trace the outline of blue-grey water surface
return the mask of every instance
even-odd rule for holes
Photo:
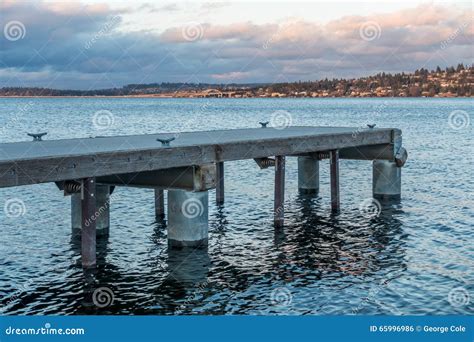
[[[228,314],[272,315],[333,314],[470,314],[474,313],[473,136],[472,132],[473,104],[472,99],[159,99],[113,98],[2,98],[0,102],[0,142],[24,141],[28,131],[48,131],[47,139],[253,127],[272,118],[272,113],[278,110],[290,112],[291,125],[349,126],[364,127],[368,123],[376,123],[378,127],[401,127],[409,159],[402,172],[402,202],[385,206],[380,216],[369,218],[359,210],[360,203],[371,197],[372,174],[370,161],[341,161],[341,214],[330,215],[328,161],[321,161],[320,194],[315,198],[298,195],[296,158],[287,158],[285,228],[275,231],[272,222],[274,170],[260,170],[252,160],[226,163],[226,203],[220,208],[214,204],[215,191],[210,191],[209,250],[168,251],[165,222],[155,222],[153,190],[118,187],[112,196],[110,238],[99,242],[99,263],[97,272],[82,272],[78,242],[71,238],[69,197],[64,197],[53,183],[0,189],[0,229],[0,311],[4,314]],[[97,306],[92,301],[92,292],[101,286],[113,291],[113,302]],[[13,198],[25,207],[6,208]],[[108,111],[98,123],[96,111]]]

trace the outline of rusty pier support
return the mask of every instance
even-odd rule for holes
[[[216,165],[216,204],[221,206],[224,202],[224,162],[217,162]]]
[[[155,215],[156,219],[160,219],[161,220],[165,218],[164,196],[164,190],[162,189],[156,188],[154,192],[155,200]]]
[[[81,243],[82,265],[85,268],[96,267],[96,182],[94,177],[82,179],[81,196],[82,222],[81,237]]]
[[[282,227],[284,223],[284,209],[285,187],[285,156],[275,156],[275,180],[274,203],[274,223],[275,227]]]
[[[330,174],[331,196],[331,210],[335,213],[340,212],[340,202],[339,179],[339,150],[331,150],[330,153]]]

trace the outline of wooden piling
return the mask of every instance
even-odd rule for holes
[[[221,206],[224,202],[224,162],[217,162],[216,165],[216,204]]]
[[[333,212],[340,212],[340,203],[339,180],[339,150],[331,150],[330,153],[330,173],[331,195],[331,208]]]
[[[274,223],[275,227],[282,227],[284,222],[284,208],[285,186],[285,156],[275,156],[275,180],[274,203]]]
[[[96,210],[96,183],[94,177],[82,179],[81,198],[82,219],[81,242],[82,266],[85,268],[95,267],[96,263],[96,219],[97,215]]]
[[[165,217],[164,197],[164,190],[160,189],[156,188],[158,189],[155,189],[155,217],[158,219],[164,219]]]

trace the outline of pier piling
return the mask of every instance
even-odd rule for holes
[[[154,192],[155,202],[155,218],[161,220],[165,218],[164,196],[164,190],[156,188]]]
[[[340,200],[339,177],[339,150],[331,150],[330,153],[330,173],[331,195],[331,210],[336,213],[340,211]]]
[[[221,206],[224,202],[224,163],[222,162],[217,162],[216,165],[216,204]]]
[[[373,197],[380,200],[396,200],[396,201],[401,199],[401,167],[397,166],[396,162],[387,160],[373,160]]]
[[[275,227],[282,227],[284,223],[284,208],[285,186],[285,156],[275,156],[275,179],[274,202],[274,223]]]
[[[81,242],[82,266],[85,268],[95,267],[96,263],[96,220],[94,219],[96,215],[96,185],[95,178],[91,177],[82,179],[81,200],[82,219]]]
[[[96,214],[94,218],[95,219],[97,236],[106,236],[109,234],[110,224],[110,186],[97,184],[96,187],[95,203],[96,207]],[[73,193],[71,196],[71,217],[72,231],[73,235],[79,236],[81,234],[82,226],[82,192],[80,193]]]
[[[319,161],[312,157],[302,156],[298,158],[298,188],[300,193],[305,194],[317,194],[319,191]]]
[[[182,190],[168,190],[168,222],[167,226],[168,232],[168,243],[170,247],[205,247],[208,243],[208,191],[193,192]]]

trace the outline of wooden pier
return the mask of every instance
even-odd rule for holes
[[[81,216],[82,260],[85,267],[95,266],[95,240],[98,226],[107,226],[109,204],[105,203],[114,187],[121,186],[145,187],[155,190],[156,218],[164,218],[164,190],[168,190],[168,237],[174,246],[199,246],[207,244],[207,191],[216,187],[216,203],[221,206],[224,202],[224,163],[237,160],[254,159],[260,168],[275,167],[274,221],[277,228],[284,224],[285,161],[287,157],[299,157],[299,184],[306,193],[317,193],[319,185],[319,160],[330,159],[331,209],[336,212],[340,210],[339,187],[339,159],[374,160],[373,186],[375,198],[400,198],[400,170],[408,156],[402,145],[401,130],[393,128],[309,127],[294,127],[280,128],[264,127],[257,128],[210,131],[55,140],[40,140],[0,144],[0,188],[50,182],[55,182],[65,195],[80,196],[80,205],[72,206],[72,215]]]

